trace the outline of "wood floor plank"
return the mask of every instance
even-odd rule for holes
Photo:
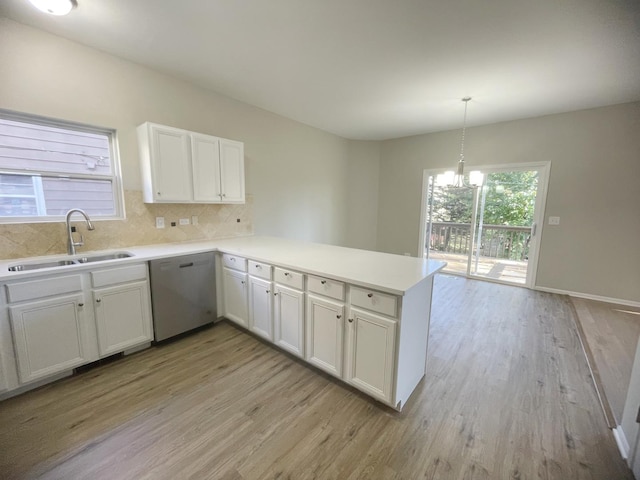
[[[8,479],[212,479],[235,480],[274,479],[559,479],[632,479],[601,413],[566,297],[448,276],[436,277],[427,374],[400,414],[226,323],[112,363],[0,403],[0,477]]]
[[[578,322],[578,327],[584,337],[586,353],[591,356],[592,368],[603,397],[603,408],[610,410],[605,413],[612,417],[611,426],[619,425],[621,421],[624,405],[630,380],[632,367],[640,334],[640,308],[625,306],[581,298],[572,297],[571,300],[575,308]]]

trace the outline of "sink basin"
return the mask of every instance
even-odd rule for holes
[[[116,253],[83,257],[78,258],[77,261],[79,263],[86,263],[103,261],[110,260],[128,258],[132,256],[130,253],[123,252]]]
[[[133,256],[132,254],[125,252],[117,252],[114,253],[81,257],[73,259],[43,262],[26,263],[17,265],[9,266],[7,270],[16,272],[21,271],[33,270],[81,264],[111,260],[129,258]]]
[[[54,261],[38,263],[34,263],[24,264],[11,266],[7,269],[10,271],[23,271],[54,267],[72,265],[76,263],[72,260],[61,260],[59,261]]]

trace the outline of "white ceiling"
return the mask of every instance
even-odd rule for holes
[[[1,0],[0,14],[5,16],[187,80],[214,91],[344,137],[356,139],[386,139],[461,127],[464,95],[474,97],[468,108],[470,126],[640,100],[640,1],[634,0],[209,0],[78,0],[78,8],[66,17],[54,17],[38,12],[25,0]]]

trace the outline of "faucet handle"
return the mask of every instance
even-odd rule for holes
[[[84,238],[82,234],[80,234],[80,240],[77,242],[73,242],[73,245],[76,246],[84,246]]]

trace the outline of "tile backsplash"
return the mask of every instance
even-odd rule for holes
[[[245,204],[240,205],[182,204],[144,204],[141,191],[125,191],[126,220],[94,221],[95,231],[87,231],[81,215],[74,215],[73,222],[78,228],[75,238],[81,233],[84,235],[85,247],[78,247],[78,252],[131,247],[131,246],[249,235],[253,235],[253,198],[247,195]],[[64,254],[67,250],[67,238],[65,222],[54,223],[40,223],[0,225],[0,258],[6,259],[58,254]],[[179,225],[179,218],[191,219],[193,215],[198,216],[198,225]],[[155,228],[155,219],[158,215],[165,218],[165,229]],[[175,222],[176,226],[171,228],[171,222]]]

